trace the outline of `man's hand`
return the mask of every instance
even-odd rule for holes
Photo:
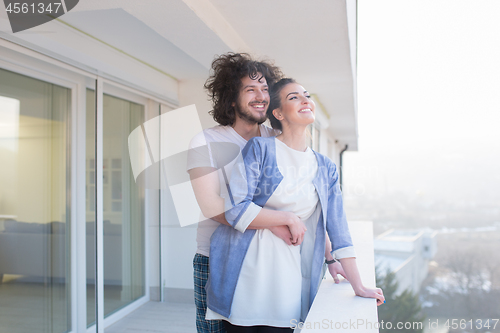
[[[292,236],[288,227],[283,225],[281,226],[269,227],[269,230],[276,236],[280,238],[284,241],[289,245],[292,245]]]
[[[340,275],[346,279],[348,279],[347,278],[340,262],[337,261],[333,263],[328,265],[327,265],[330,273],[333,278],[335,283],[338,284],[340,281],[338,275]]]

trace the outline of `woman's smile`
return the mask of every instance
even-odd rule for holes
[[[281,105],[278,110],[279,116],[279,120],[287,124],[284,126],[297,125],[305,126],[315,121],[315,105],[309,93],[300,85],[296,83],[291,83],[282,88],[281,94]]]

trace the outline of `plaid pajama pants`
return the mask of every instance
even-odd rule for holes
[[[205,320],[205,316],[207,307],[205,286],[207,282],[209,274],[209,257],[197,253],[194,258],[193,262],[194,274],[194,291],[196,310],[196,325],[198,333],[226,333],[222,320]]]

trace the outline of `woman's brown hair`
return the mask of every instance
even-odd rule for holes
[[[280,121],[272,114],[273,110],[281,107],[281,98],[280,94],[283,88],[287,85],[291,83],[296,83],[295,79],[289,78],[283,78],[275,83],[270,90],[270,103],[269,107],[267,111],[267,116],[270,121],[272,128],[275,129],[282,130],[282,125]]]

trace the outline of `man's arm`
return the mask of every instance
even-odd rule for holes
[[[224,199],[220,197],[220,185],[216,169],[211,167],[197,167],[199,168],[194,168],[188,171],[195,196],[199,206],[204,216],[212,219],[222,224],[229,225],[224,216]]]
[[[220,197],[220,184],[218,175],[216,169],[211,167],[198,167],[188,171],[196,198],[203,215],[222,224],[229,225],[225,217],[224,199]],[[289,225],[297,224],[298,217],[291,213],[287,212],[277,211],[263,208],[249,226],[248,229],[268,229],[280,238],[284,240],[287,244],[292,245],[292,237],[289,227]],[[303,241],[300,238],[294,245],[298,245]]]

